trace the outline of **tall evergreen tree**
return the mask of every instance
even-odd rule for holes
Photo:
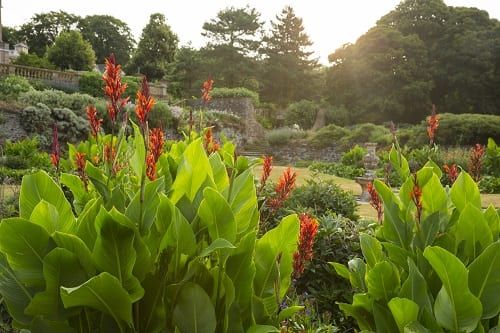
[[[138,72],[145,75],[150,80],[156,80],[163,79],[167,73],[168,69],[168,64],[173,62],[177,48],[178,42],[178,38],[167,23],[164,14],[156,13],[150,16],[150,21],[143,30],[137,49],[126,69],[129,74],[133,74]]]
[[[266,45],[263,52],[267,57],[264,69],[265,72],[264,77],[265,84],[262,92],[265,99],[273,101],[283,105],[303,98],[312,96],[315,90],[314,83],[315,70],[318,66],[316,59],[311,59],[312,53],[307,49],[313,44],[308,35],[305,33],[302,19],[297,17],[292,7],[288,6],[283,9],[280,15],[276,16],[276,20],[271,23],[272,27],[270,35],[264,38]]]
[[[241,85],[248,77],[254,75],[255,67],[255,57],[260,44],[258,40],[263,24],[260,20],[260,14],[253,8],[248,7],[240,8],[229,7],[219,12],[217,16],[204,24],[202,35],[210,39],[203,51],[210,65],[210,70],[212,75],[220,85],[232,87]]]

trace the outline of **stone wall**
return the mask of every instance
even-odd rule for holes
[[[205,108],[228,112],[238,116],[241,118],[244,125],[243,138],[243,145],[248,144],[254,144],[263,140],[264,140],[265,134],[264,130],[261,125],[257,122],[255,108],[251,98],[241,97],[236,97],[234,98],[215,98],[213,99],[205,105],[200,99],[196,100],[191,100],[188,102],[189,106],[195,109],[198,108]]]
[[[10,107],[0,105],[0,145],[6,140],[16,141],[28,137],[28,133],[23,129],[20,122],[19,115],[20,110]]]
[[[339,161],[341,154],[337,152],[334,147],[318,148],[314,148],[306,141],[295,141],[283,146],[274,146],[269,149],[268,152],[279,164],[293,164],[299,161],[312,161],[335,162]]]

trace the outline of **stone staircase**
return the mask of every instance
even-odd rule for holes
[[[239,154],[247,157],[260,158],[265,155],[268,155],[270,152],[270,147],[266,144],[268,143],[260,143],[254,142],[256,143],[251,143],[244,145],[239,153]]]

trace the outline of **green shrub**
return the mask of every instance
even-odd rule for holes
[[[269,144],[278,146],[285,145],[290,141],[296,139],[304,138],[307,134],[303,131],[292,129],[288,127],[284,127],[280,128],[271,130],[266,133],[266,139]]]
[[[343,165],[352,166],[358,168],[364,168],[363,159],[366,154],[367,150],[359,145],[355,145],[352,149],[344,153],[343,154],[341,158],[341,162]]]
[[[2,219],[14,217],[19,215],[19,195],[16,191],[12,194],[5,198],[0,197],[0,220]],[[0,319],[0,331],[9,333],[10,332],[15,332],[9,330],[9,327],[4,327],[3,324],[5,323],[4,318],[5,313],[2,313],[6,310],[4,308],[2,312],[0,309],[2,316]],[[0,179],[2,179],[2,169],[0,166]],[[6,323],[6,326],[11,326]],[[2,302],[2,306],[4,305]]]
[[[391,156],[392,165],[404,181],[398,195],[378,179],[373,184],[383,203],[384,219],[374,235],[360,234],[360,245],[364,259],[352,259],[347,267],[337,263],[332,263],[338,275],[350,281],[355,291],[352,302],[338,304],[344,313],[356,320],[361,330],[376,332],[453,332],[494,331],[499,329],[499,319],[500,305],[497,294],[498,284],[497,278],[500,274],[500,219],[496,209],[492,205],[483,211],[478,186],[466,172],[462,171],[450,190],[442,186],[439,179],[441,171],[431,167],[426,167],[418,171],[415,177],[411,174],[407,160],[393,149]],[[413,198],[422,195],[415,205]]]
[[[0,165],[0,182],[4,182],[5,180],[10,179],[8,180],[17,184],[20,183],[23,177],[31,172],[31,170],[23,169],[13,169],[3,166]]]
[[[365,171],[364,167],[357,167],[349,165],[345,165],[341,163],[317,162],[313,162],[309,167],[310,170],[332,175],[339,177],[351,179],[355,179],[356,177],[360,177],[364,175]]]
[[[56,66],[50,62],[47,58],[48,57],[40,57],[36,54],[30,53],[21,53],[18,57],[14,59],[13,64],[18,65],[33,67],[47,69],[56,69]]]
[[[84,118],[79,116],[71,110],[66,108],[53,108],[51,114],[52,119],[57,123],[58,131],[60,132],[59,139],[63,142],[76,142],[85,138],[88,134],[89,129],[87,120]]]
[[[306,265],[305,270],[301,277],[295,281],[295,287],[298,294],[307,294],[309,298],[313,301],[319,313],[330,313],[335,325],[339,328],[339,332],[354,332],[356,326],[352,319],[346,321],[336,302],[349,302],[353,291],[349,282],[335,275],[332,276],[333,270],[328,263],[332,261],[337,261],[346,262],[357,257],[361,256],[358,234],[359,228],[358,224],[344,217],[329,213],[318,217],[319,227],[314,243],[314,253],[313,258],[310,263]]]
[[[158,127],[159,128],[173,128],[174,123],[174,119],[171,111],[169,105],[159,100],[153,107],[149,117],[149,124],[150,128]]]
[[[46,104],[38,103],[35,105],[26,107],[21,111],[20,118],[22,127],[26,130],[27,133],[34,134],[46,134],[51,130],[53,123],[51,116],[51,112],[50,108],[45,105]]]
[[[34,137],[12,142],[9,140],[6,141],[1,149],[3,156],[3,161],[1,164],[6,167],[12,169],[41,169],[48,170],[50,167],[50,162],[48,154],[40,151],[40,143],[38,137]]]
[[[44,104],[50,108],[67,108],[78,113],[78,115],[84,116],[86,107],[89,105],[96,103],[96,99],[90,95],[78,93],[68,94],[58,90],[46,90],[42,91],[30,90],[30,91],[23,93],[19,96],[19,101],[24,104],[30,106],[36,105],[40,103]]]
[[[320,148],[337,145],[339,141],[345,137],[349,134],[349,130],[345,128],[335,125],[331,124],[320,129],[311,136],[309,140],[310,144],[316,147]]]
[[[227,98],[244,97],[251,98],[255,106],[259,106],[259,96],[257,93],[246,88],[239,87],[237,88],[217,88],[217,87],[212,90],[211,94],[212,98]]]
[[[482,177],[479,183],[479,186],[481,193],[498,194],[500,193],[500,177],[490,176],[487,175]]]
[[[337,107],[327,106],[326,108],[325,121],[327,125],[329,124],[333,124],[339,126],[347,126],[351,124],[352,124],[351,114],[345,107],[341,106],[342,107]]]
[[[348,129],[350,129],[349,136],[344,138],[343,143],[346,146],[352,145],[353,143],[362,144],[369,142],[377,143],[380,146],[385,146],[389,145],[392,141],[392,136],[388,128],[382,126],[369,123],[366,123],[353,126]]]
[[[138,90],[139,90],[141,83],[141,79],[140,77],[130,76],[125,76],[122,78],[122,82],[127,84],[127,87],[123,95],[124,98],[129,97],[129,98],[131,102],[135,101],[136,95]]]
[[[91,72],[84,72],[79,80],[79,91],[83,93],[87,94],[91,96],[98,97],[102,96],[103,94],[104,83],[102,79],[102,74],[97,72],[93,71]]]
[[[317,103],[307,100],[301,100],[301,101],[290,104],[287,109],[285,119],[287,125],[292,126],[296,124],[300,126],[301,129],[310,129],[314,124],[318,112],[320,107]]]
[[[290,199],[286,202],[285,207],[290,210],[295,212],[309,210],[315,216],[320,216],[325,214],[331,212],[341,215],[353,220],[357,220],[357,216],[355,212],[357,205],[356,201],[352,193],[346,191],[341,188],[331,180],[319,180],[309,179],[306,184],[295,189],[292,193]]]
[[[29,81],[23,77],[10,75],[0,80],[0,99],[7,100],[11,100],[9,99],[15,100],[20,94],[25,93],[33,89]]]
[[[489,137],[483,164],[484,168],[484,175],[490,175],[496,177],[500,177],[500,147],[496,143],[494,139],[490,138]]]

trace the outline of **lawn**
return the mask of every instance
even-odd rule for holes
[[[353,180],[338,177],[320,173],[317,174],[312,172],[306,168],[292,168],[297,174],[297,185],[302,185],[306,183],[307,179],[314,177],[317,179],[331,179],[342,188],[353,193],[355,195],[361,195],[361,187]],[[358,215],[364,218],[376,219],[376,211],[367,203],[361,203],[357,208]],[[500,194],[481,194],[482,204],[486,207],[492,204],[499,209],[500,205]],[[270,178],[270,179],[276,182],[286,167],[279,166],[274,166]],[[254,170],[255,175],[260,176],[262,168],[257,166]]]

